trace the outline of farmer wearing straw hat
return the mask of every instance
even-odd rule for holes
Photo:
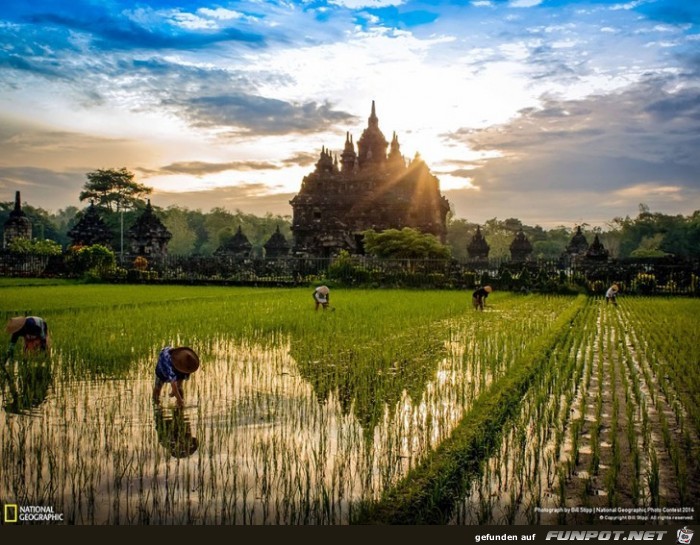
[[[24,343],[23,352],[26,355],[42,353],[47,354],[50,347],[50,341],[47,322],[44,319],[37,316],[20,316],[10,318],[6,326],[6,331],[11,334],[10,344],[7,353],[7,359],[12,357],[16,343],[22,338]]]
[[[328,286],[323,285],[316,288],[313,293],[313,298],[315,302],[315,310],[317,311],[321,305],[323,307],[324,311],[328,308],[330,296]]]
[[[486,286],[479,288],[473,292],[472,296],[472,300],[473,306],[476,310],[484,310],[485,304],[485,300],[492,291],[492,287],[490,285],[486,285]]]
[[[617,305],[617,297],[619,290],[619,286],[617,283],[613,283],[607,291],[605,295],[606,303],[607,304],[611,302],[615,305]]]
[[[169,346],[162,349],[159,355],[155,370],[155,381],[153,391],[153,401],[156,405],[160,404],[160,395],[162,387],[166,383],[170,383],[172,391],[169,395],[176,398],[177,406],[184,407],[184,399],[183,384],[184,380],[188,380],[191,374],[195,372],[199,367],[200,363],[198,355],[189,347],[178,347],[174,348]]]

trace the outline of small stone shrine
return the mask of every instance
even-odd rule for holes
[[[468,255],[470,260],[475,261],[483,261],[488,259],[490,248],[480,230],[480,226],[477,226],[476,232],[467,246]]]
[[[239,225],[237,232],[230,238],[217,248],[217,250],[213,253],[218,256],[227,256],[241,258],[249,257],[252,250],[252,245],[242,230],[241,226]]]
[[[609,252],[604,246],[600,240],[598,234],[596,233],[593,241],[585,253],[585,257],[587,260],[598,261],[603,261],[607,260],[609,256]]]
[[[281,234],[279,224],[275,231],[264,245],[265,253],[266,257],[273,258],[283,257],[288,255],[290,247],[285,237]]]
[[[141,256],[151,259],[161,259],[166,257],[168,243],[172,235],[154,213],[149,199],[146,207],[143,212],[137,219],[134,225],[128,230],[127,234],[131,247],[131,253],[135,256]]]
[[[533,248],[531,243],[524,233],[522,229],[519,229],[510,245],[511,261],[514,262],[523,262],[528,261],[533,250]]]
[[[379,128],[375,105],[373,100],[368,124],[357,143],[357,152],[349,131],[340,158],[323,147],[313,172],[303,178],[300,191],[290,202],[293,209],[292,231],[294,236],[293,252],[297,255],[316,257],[329,257],[344,249],[355,255],[364,253],[362,232],[369,229],[379,231],[408,227],[434,235],[444,244],[446,239],[446,218],[450,204],[440,191],[438,178],[431,173],[428,167],[418,154],[409,163],[402,156],[398,139],[395,132],[389,144]]]
[[[579,256],[583,256],[588,249],[589,245],[584,235],[580,226],[577,226],[575,233],[566,248],[566,254],[572,257]]]
[[[112,244],[112,233],[100,216],[97,208],[92,201],[80,219],[68,233],[74,246],[88,246],[96,244],[100,244],[110,248]]]
[[[3,240],[3,248],[7,248],[13,239],[20,238],[31,240],[32,236],[32,224],[21,207],[20,191],[16,191],[14,209],[10,213],[8,220],[4,223]]]

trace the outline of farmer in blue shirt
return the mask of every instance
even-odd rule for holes
[[[37,316],[21,316],[10,318],[6,326],[6,331],[11,334],[11,337],[8,350],[6,355],[8,359],[12,357],[16,343],[22,338],[24,346],[22,351],[26,355],[33,354],[48,353],[50,345],[48,326],[45,320]]]
[[[182,387],[184,380],[188,380],[190,375],[196,371],[199,367],[200,363],[198,355],[189,347],[180,347],[174,348],[169,346],[162,349],[159,355],[155,370],[155,381],[153,391],[153,402],[160,405],[160,396],[162,387],[166,383],[170,383],[172,391],[169,395],[176,398],[177,406],[184,407],[184,393]]]

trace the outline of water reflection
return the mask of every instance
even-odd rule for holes
[[[160,407],[154,407],[154,421],[159,443],[168,450],[173,457],[178,458],[182,458],[189,457],[197,451],[199,444],[198,439],[192,435],[191,426],[188,418],[185,418],[184,409],[179,407],[171,410]]]
[[[296,362],[300,376],[312,386],[318,402],[324,404],[333,393],[337,397],[344,417],[353,413],[362,428],[366,440],[373,441],[375,428],[385,417],[385,411],[389,411],[390,420],[405,394],[415,404],[420,403],[430,382],[436,375],[439,364],[447,355],[444,338],[426,339],[408,358],[402,355],[377,353],[370,350],[342,351],[325,355],[311,334],[304,337],[293,340],[290,346],[290,355]]]
[[[53,380],[50,362],[44,358],[28,358],[17,363],[16,371],[13,372],[4,367],[4,371],[0,377],[0,388],[8,390],[9,395],[4,395],[3,407],[8,413],[19,414],[25,414],[32,410],[37,408],[45,402]]]
[[[191,381],[189,396],[194,405],[179,411],[168,404],[155,412],[152,403],[152,357],[143,358],[132,366],[131,377],[77,378],[60,358],[55,361],[52,394],[33,419],[12,419],[0,412],[0,440],[4,454],[0,459],[0,496],[14,495],[53,505],[65,514],[66,522],[80,524],[348,524],[358,503],[373,500],[405,474],[427,452],[448,435],[480,387],[468,379],[481,371],[465,366],[462,342],[445,343],[447,357],[440,351],[413,352],[417,360],[388,359],[370,346],[372,370],[361,366],[356,355],[319,365],[289,339],[274,337],[268,345],[212,338],[203,350],[208,366]]]

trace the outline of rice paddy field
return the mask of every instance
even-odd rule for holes
[[[423,524],[594,524],[601,520],[640,523],[697,523],[700,506],[700,299],[621,297],[616,307],[597,297],[492,292],[483,313],[471,308],[470,293],[445,291],[332,289],[332,310],[315,312],[310,288],[265,288],[4,282],[0,286],[0,316],[37,315],[47,319],[52,337],[51,357],[25,359],[18,348],[0,376],[0,504],[51,506],[70,525],[223,524],[272,525]],[[151,399],[156,359],[163,346],[190,346],[200,354],[202,367],[184,383],[185,407],[179,410],[164,389],[160,408]],[[10,335],[2,331],[3,355]]]

